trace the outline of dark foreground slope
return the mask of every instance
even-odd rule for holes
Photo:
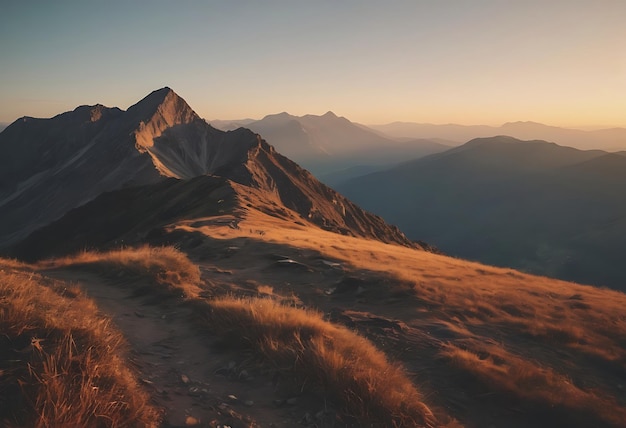
[[[564,279],[625,289],[626,275],[621,262],[626,255],[623,241],[626,231],[626,157],[599,151],[582,151],[540,141],[521,141],[506,137],[474,140],[454,150],[405,164],[391,170],[362,177],[338,186],[339,190],[363,206],[402,228],[409,237],[423,239],[437,246],[447,253],[492,264],[511,267]]]

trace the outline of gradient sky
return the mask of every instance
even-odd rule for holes
[[[296,115],[322,114],[329,110],[365,124],[401,121],[498,125],[507,121],[528,120],[563,126],[626,126],[626,0],[428,0],[396,1],[344,0],[108,1],[54,1],[7,1],[0,3],[0,122],[11,122],[21,116],[49,117],[80,105],[100,103],[125,109],[154,89],[169,85],[205,119],[257,118],[284,110]]]

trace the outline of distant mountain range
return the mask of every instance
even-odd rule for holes
[[[446,253],[495,265],[508,266],[539,274],[585,283],[604,285],[626,290],[626,270],[622,267],[626,256],[626,197],[626,155],[597,150],[583,151],[542,141],[522,141],[509,137],[500,136],[473,140],[460,147],[403,164],[394,168],[349,180],[335,188],[359,204],[398,226],[412,239],[422,239],[437,246]]]
[[[588,131],[550,126],[534,122],[510,122],[498,127],[479,125],[468,126],[453,124],[440,125],[404,122],[396,122],[384,125],[364,125],[352,122],[329,111],[321,116],[312,115],[294,116],[285,112],[266,116],[262,120],[245,119],[231,121],[217,120],[209,122],[218,129],[229,130],[245,127],[262,135],[282,153],[305,167],[327,184],[334,185],[351,178],[389,168],[399,163],[437,153],[462,144],[472,139],[505,135],[525,140],[540,139],[566,146],[582,149],[598,149],[613,152],[626,150],[626,128],[617,128]]]
[[[370,125],[370,128],[396,138],[440,138],[463,143],[475,138],[488,137],[506,135],[525,140],[541,139],[562,145],[582,149],[600,149],[613,152],[614,151],[626,150],[626,128],[616,128],[588,131],[550,126],[534,122],[510,122],[498,127],[479,125],[469,126],[453,124],[440,125],[404,122],[395,122],[384,125]]]
[[[284,112],[279,114],[269,115],[258,121],[244,120],[231,122],[221,121],[210,122],[213,126],[225,130],[230,130],[245,127],[261,135],[281,153],[297,162],[312,172],[322,180],[331,184],[335,181],[337,175],[340,179],[352,176],[364,170],[369,171],[378,170],[408,159],[413,159],[450,149],[445,141],[422,139],[399,140],[385,136],[366,127],[354,123],[329,111],[322,116],[308,115],[297,117]]]
[[[229,131],[218,130],[204,121],[168,87],[155,91],[125,111],[100,105],[82,106],[49,119],[21,118],[0,132],[0,249],[19,249],[20,256],[33,257],[61,251],[57,245],[70,227],[85,230],[67,241],[62,251],[76,250],[91,245],[114,245],[96,238],[102,225],[132,201],[134,206],[106,239],[141,240],[169,221],[204,211],[187,201],[169,205],[175,194],[223,193],[231,198],[218,198],[242,208],[243,201],[291,221],[312,223],[326,230],[414,246],[398,229],[387,225],[381,218],[367,213],[278,152],[262,136],[353,200],[400,227],[413,240],[430,242],[448,254],[580,282],[622,287],[626,280],[620,261],[626,256],[622,238],[626,234],[626,151],[580,150],[538,140],[525,141],[503,136],[475,139],[454,149],[444,144],[474,133],[492,133],[505,128],[510,134],[544,133],[544,139],[570,138],[570,145],[602,144],[619,146],[623,130],[577,131],[531,123],[510,123],[498,128],[480,126],[393,124],[372,130],[331,113],[297,117],[285,113],[233,122],[213,122]],[[399,134],[419,130],[434,139],[399,139]],[[157,202],[162,209],[156,217],[142,210]],[[183,184],[166,184],[169,179],[184,179]],[[55,242],[56,247],[45,250],[44,242]],[[209,175],[220,179],[191,180]],[[383,132],[395,133],[396,137],[386,137]],[[140,188],[137,194],[125,189]],[[160,194],[172,196],[165,201]]]
[[[0,248],[7,249],[19,244],[19,256],[29,258],[44,256],[48,250],[56,253],[87,248],[104,243],[97,240],[104,230],[110,230],[106,237],[111,245],[121,239],[138,241],[173,219],[202,211],[200,195],[204,188],[212,207],[221,199],[245,210],[251,207],[293,221],[303,222],[336,232],[414,246],[398,229],[386,225],[382,219],[367,213],[316,179],[308,172],[278,153],[258,135],[243,127],[226,133],[207,124],[172,89],[164,88],[152,93],[125,111],[100,105],[80,107],[49,119],[20,118],[0,133],[0,232]],[[166,183],[168,179],[182,179],[172,192]],[[68,214],[82,205],[85,215]],[[45,230],[24,241],[29,235],[45,226]],[[191,179],[210,175],[216,177],[198,181]],[[141,188],[139,193],[128,193],[127,188]],[[173,196],[163,201],[162,194]],[[173,195],[196,195],[188,198]],[[56,235],[55,241],[45,238]]]

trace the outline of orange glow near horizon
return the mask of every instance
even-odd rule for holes
[[[169,85],[206,120],[256,118],[285,111],[295,115],[322,114],[329,110],[358,123],[379,124],[397,121],[442,124],[450,123],[496,125],[512,121],[533,121],[563,127],[626,127],[626,59],[624,53],[626,2],[610,0],[501,2],[493,0],[438,2],[397,1],[390,5],[371,0],[291,5],[272,1],[248,4],[165,3],[156,8],[146,0],[124,4],[124,8],[90,4],[25,6],[18,3],[5,5],[0,20],[0,76],[0,122],[11,122],[22,116],[49,117],[88,103],[126,108],[157,88]],[[98,37],[85,37],[96,27]]]

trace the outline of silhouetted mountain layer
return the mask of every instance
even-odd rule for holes
[[[446,150],[450,147],[439,142],[425,139],[405,141],[398,141],[375,132],[361,125],[356,124],[343,117],[339,117],[330,111],[321,116],[309,115],[299,117],[284,113],[269,115],[258,121],[238,121],[231,123],[216,121],[211,123],[226,129],[234,129],[243,125],[261,135],[286,156],[304,166],[325,181],[330,174],[340,171],[345,175],[350,173],[352,167],[364,165],[369,168],[380,169],[403,161],[407,159],[413,159]]]
[[[337,187],[339,191],[401,228],[409,237],[422,239],[435,245],[447,253],[496,265],[513,267],[531,272],[580,282],[626,289],[626,272],[622,267],[626,254],[624,239],[626,231],[626,157],[601,151],[582,151],[542,141],[522,141],[509,137],[496,137],[474,140],[447,152],[416,160],[386,171],[360,177]]]
[[[125,246],[143,242],[151,235],[160,235],[160,228],[180,218],[206,217],[216,215],[225,209],[232,209],[236,203],[232,195],[234,194],[226,179],[212,176],[202,176],[189,180],[167,179],[156,184],[131,187],[104,193],[86,204],[71,210],[60,219],[35,231],[11,249],[11,255],[26,260],[34,260],[55,255],[75,253],[84,249],[116,247]]]
[[[390,124],[380,125],[369,125],[372,129],[382,132],[394,137],[421,138],[441,138],[462,143],[478,137],[489,137],[501,135],[508,135],[519,139],[528,140],[538,139],[550,141],[561,145],[584,149],[600,149],[608,151],[626,150],[626,128],[614,128],[589,131],[550,126],[534,122],[510,122],[498,127],[479,125],[473,125],[469,126],[453,124],[440,125],[404,122],[395,122]]]
[[[258,135],[246,129],[224,132],[211,127],[190,108],[185,101],[167,87],[152,93],[126,111],[102,106],[83,106],[50,119],[23,118],[10,125],[0,136],[0,151],[4,154],[0,160],[0,246],[6,247],[23,239],[33,231],[60,218],[70,210],[93,200],[104,193],[143,185],[144,193],[134,194],[133,199],[144,199],[143,194],[152,194],[165,207],[171,199],[158,199],[152,186],[166,186],[162,191],[169,188],[164,182],[171,178],[181,180],[176,191],[200,197],[204,193],[195,188],[201,181],[190,180],[195,177],[211,175],[226,180],[219,185],[237,189],[240,202],[254,195],[247,203],[252,205],[261,200],[263,206],[272,205],[279,211],[284,210],[299,219],[332,231],[413,246],[398,229],[387,225],[379,218],[367,213],[315,179],[311,174],[277,152]],[[117,196],[106,196],[117,200],[100,207],[101,211],[110,213],[106,206],[122,211],[126,211],[128,191]],[[69,225],[78,226],[81,220],[77,218],[60,229],[70,233]],[[151,213],[146,211],[144,218],[150,217]],[[106,215],[99,220],[108,221]]]

